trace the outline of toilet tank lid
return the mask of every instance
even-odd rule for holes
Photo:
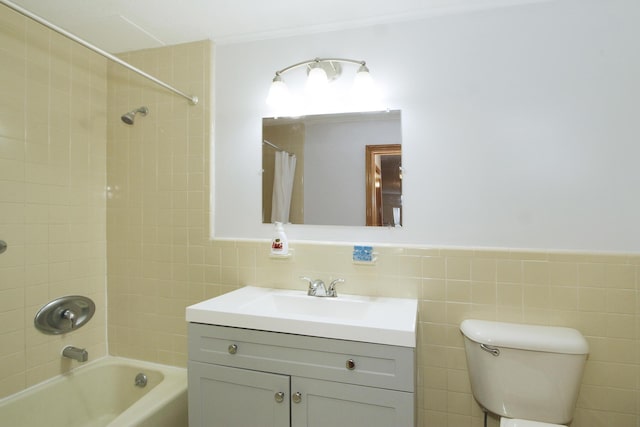
[[[465,336],[471,340],[481,344],[526,350],[568,354],[588,354],[588,343],[579,331],[571,328],[562,327],[530,325],[470,319],[461,322],[460,329]]]

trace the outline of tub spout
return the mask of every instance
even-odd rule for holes
[[[62,356],[73,359],[79,362],[86,362],[88,359],[88,353],[85,349],[81,349],[73,346],[66,346],[62,352]]]

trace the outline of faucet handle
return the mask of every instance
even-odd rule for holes
[[[314,295],[315,293],[315,287],[317,286],[311,278],[304,276],[300,276],[299,279],[302,280],[306,280],[308,283],[309,284],[308,289],[308,295]]]
[[[308,281],[310,285],[314,282],[313,281],[311,278],[304,276],[299,276],[300,281],[301,280],[305,280]]]
[[[333,297],[337,297],[337,292],[335,288],[338,283],[344,283],[345,281],[344,279],[340,278],[333,280],[330,284],[327,290],[327,296]]]
[[[66,309],[62,312],[61,317],[68,320],[70,325],[70,329],[74,329],[76,321],[76,315],[73,311],[69,309]]]

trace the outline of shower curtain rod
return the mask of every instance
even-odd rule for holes
[[[263,143],[271,147],[277,151],[286,153],[290,156],[295,157],[295,154],[287,152],[287,151],[270,142],[265,139],[263,139]]]
[[[197,96],[187,94],[154,77],[109,53],[67,31],[53,24],[41,17],[7,0],[0,0],[0,3],[29,18],[68,38],[112,61],[117,63],[130,70],[175,93],[187,99],[191,105],[195,105],[199,102]]]
[[[275,149],[275,150],[283,152],[287,150],[282,149],[276,145],[270,142],[265,139],[264,141],[263,139],[263,143]]]

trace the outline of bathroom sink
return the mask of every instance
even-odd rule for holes
[[[351,297],[347,298],[328,298],[310,297],[302,292],[297,293],[292,295],[287,293],[279,292],[274,292],[263,296],[244,304],[243,309],[250,312],[255,313],[273,314],[278,313],[285,315],[318,317],[325,321],[343,319],[348,320],[365,319],[372,307],[366,300]]]
[[[248,286],[215,298],[187,307],[186,312],[186,320],[190,322],[246,328],[296,334],[411,347],[415,347],[417,301],[413,299],[373,297],[340,294],[337,298],[307,296],[306,291],[264,288]]]

